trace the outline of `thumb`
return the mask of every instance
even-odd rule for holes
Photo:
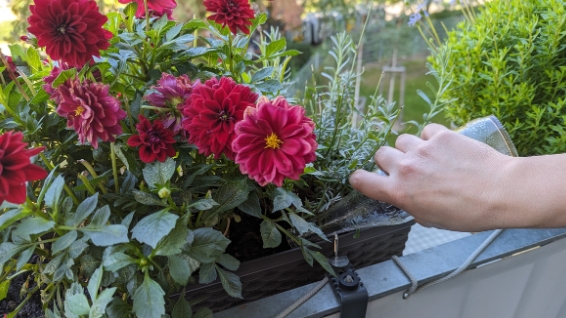
[[[377,200],[388,202],[390,201],[390,197],[389,193],[391,186],[391,180],[389,176],[381,175],[363,170],[357,170],[351,175],[349,179],[350,183],[354,188],[370,198]]]

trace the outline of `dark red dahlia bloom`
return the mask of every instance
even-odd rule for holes
[[[99,51],[109,48],[109,39],[112,38],[112,33],[102,28],[108,18],[101,14],[95,1],[91,0],[34,0],[34,5],[30,5],[30,10],[32,14],[28,19],[29,24],[28,31],[37,37],[39,47],[45,47],[48,55],[54,60],[60,60],[70,66],[82,68],[87,62],[91,61],[93,56],[100,56]]]
[[[249,28],[252,24],[251,20],[253,19],[255,14],[250,5],[249,0],[205,0],[203,3],[208,11],[213,13],[215,13],[207,18],[225,27],[227,25],[233,34],[237,34],[237,30],[240,29],[244,34],[249,34]]]
[[[60,68],[55,66],[51,71],[49,76],[43,78],[45,84],[41,87],[50,95],[50,99],[54,100],[58,105],[60,101],[60,97],[59,90],[54,88],[53,88],[52,84],[61,73],[63,71]]]
[[[14,133],[10,131],[0,135],[0,204],[6,201],[16,204],[21,204],[25,202],[26,196],[26,181],[40,180],[47,177],[47,172],[38,166],[31,164],[30,157],[35,156],[45,148],[41,147],[30,149],[25,149],[28,144],[23,141],[23,134],[19,132]]]
[[[105,142],[114,142],[116,136],[123,132],[119,121],[126,117],[126,112],[120,108],[120,104],[119,100],[109,94],[109,86],[99,83],[94,83],[89,80],[82,82],[76,78],[74,79],[68,79],[66,83],[59,86],[57,89],[59,93],[59,105],[56,112],[60,115],[67,118],[67,127],[73,127],[77,133],[80,143],[90,142],[94,148],[98,148],[98,138]]]
[[[147,0],[148,8],[152,16],[160,17],[164,15],[167,15],[169,19],[172,19],[172,10],[176,8],[177,5],[175,0]],[[145,17],[145,7],[144,0],[117,0],[123,4],[127,4],[135,1],[137,4],[137,10],[135,15],[137,18],[141,18]]]
[[[241,172],[248,175],[262,186],[272,183],[278,186],[282,186],[285,177],[295,180],[299,179],[307,163],[313,162],[316,158],[315,152],[318,146],[314,132],[314,124],[310,118],[306,117],[304,108],[300,106],[292,106],[282,97],[277,97],[273,102],[262,96],[256,109],[251,108],[247,110],[244,120],[236,125],[236,137],[232,145],[234,150],[237,154],[235,162],[240,165]]]
[[[175,140],[171,131],[164,128],[163,123],[159,120],[155,120],[152,125],[149,120],[143,116],[139,114],[139,123],[135,125],[139,133],[138,135],[132,135],[128,140],[128,145],[134,147],[139,147],[139,154],[142,161],[146,163],[150,163],[156,160],[163,162],[169,157],[175,156],[176,152],[173,146]]]
[[[232,148],[232,142],[235,137],[234,132],[234,128],[237,123],[243,119],[245,108],[254,106],[259,96],[252,92],[249,87],[238,84],[230,78],[223,77],[219,80],[215,78],[208,80],[203,84],[197,83],[194,87],[189,103],[182,109],[183,113],[186,117],[183,122],[183,128],[189,132],[189,142],[197,146],[200,153],[207,155],[213,154],[216,160],[224,153],[228,158],[234,160],[235,154]]]

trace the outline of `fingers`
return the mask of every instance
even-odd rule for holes
[[[389,177],[370,172],[363,170],[357,170],[351,175],[349,180],[351,185],[356,189],[365,195],[373,199],[383,201],[387,201],[389,197],[388,192],[389,194],[390,183]]]
[[[421,137],[424,140],[428,140],[437,134],[444,131],[448,131],[449,129],[444,126],[437,124],[428,124],[423,130]]]
[[[375,163],[384,171],[388,174],[392,174],[391,173],[397,162],[399,162],[404,153],[399,150],[388,146],[382,146],[376,153],[374,157]]]
[[[416,148],[418,146],[425,142],[417,136],[406,134],[401,134],[397,139],[395,145],[395,147],[404,153],[405,153]]]

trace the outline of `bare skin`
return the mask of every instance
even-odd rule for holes
[[[421,138],[410,135],[400,135],[394,147],[382,147],[375,155],[375,162],[390,176],[383,176],[363,170],[356,171],[350,178],[351,185],[369,197],[391,203],[411,213],[419,223],[429,226],[462,231],[478,231],[499,228],[544,227],[566,227],[566,154],[534,157],[517,158],[504,155],[484,144],[449,130],[442,125],[432,124],[424,128]]]

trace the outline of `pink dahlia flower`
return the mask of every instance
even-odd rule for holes
[[[73,127],[77,133],[80,143],[90,142],[94,148],[98,148],[98,138],[105,142],[114,142],[116,136],[123,132],[119,121],[126,117],[126,112],[120,108],[120,104],[119,100],[109,94],[109,86],[99,83],[94,83],[89,80],[82,82],[76,78],[74,79],[68,79],[66,83],[58,87],[60,101],[57,110],[59,115],[67,118],[67,127]]]
[[[134,147],[139,147],[139,154],[142,161],[146,163],[150,163],[156,160],[163,162],[169,157],[175,156],[176,152],[173,146],[175,140],[171,131],[164,128],[163,123],[159,120],[155,120],[152,125],[149,120],[143,116],[139,114],[139,123],[135,125],[139,134],[131,136],[128,140],[128,145]]]
[[[59,67],[55,66],[51,71],[49,76],[43,78],[45,84],[41,87],[50,95],[50,99],[54,100],[58,105],[60,101],[60,97],[59,90],[55,88],[53,88],[52,84],[61,73],[63,71]]]
[[[177,77],[163,72],[162,78],[157,81],[157,86],[152,87],[156,92],[149,94],[145,98],[152,106],[172,108],[172,112],[163,116],[162,120],[164,127],[171,130],[176,135],[180,132],[184,132],[182,129],[182,115],[180,109],[191,95],[193,88],[190,80],[188,76],[184,75]]]
[[[172,19],[172,10],[176,8],[177,5],[175,0],[147,0],[147,4],[151,15],[159,17],[166,15],[170,19]],[[135,1],[137,4],[137,10],[135,15],[137,18],[141,18],[145,17],[145,7],[144,0],[117,0],[122,4],[127,4]]]
[[[28,31],[37,37],[39,47],[45,47],[48,55],[54,60],[60,60],[70,66],[82,68],[86,63],[91,61],[93,56],[100,56],[99,50],[105,50],[110,46],[109,41],[113,34],[102,27],[107,21],[107,17],[101,14],[95,1],[91,0],[34,0],[34,4],[30,6],[31,15],[28,19],[29,24]]]
[[[195,85],[191,97],[187,102],[191,102],[183,108],[183,113],[186,117],[183,122],[183,127],[189,134],[189,142],[197,146],[200,153],[207,155],[213,154],[216,160],[224,153],[226,157],[233,160],[235,158],[235,154],[232,148],[232,142],[235,138],[234,131],[235,125],[244,118],[244,112],[247,107],[253,107],[259,96],[252,92],[249,87],[238,84],[230,78],[223,77],[219,81],[215,78],[209,80],[202,84],[199,83]]]
[[[225,27],[227,25],[233,34],[237,34],[239,28],[245,35],[250,33],[249,28],[252,24],[251,20],[254,19],[255,14],[250,5],[249,0],[205,0],[203,3],[208,11],[214,13],[207,18]]]
[[[19,132],[14,133],[10,131],[0,135],[0,206],[5,200],[14,204],[21,204],[25,202],[26,196],[26,181],[39,180],[47,178],[47,172],[38,166],[31,164],[30,157],[35,156],[45,148],[41,147],[30,149],[25,149],[28,144],[23,141],[23,134]]]
[[[313,162],[316,158],[315,152],[318,146],[314,132],[314,124],[310,118],[306,117],[304,108],[288,104],[284,97],[278,97],[271,102],[263,96],[258,103],[257,109],[249,108],[246,112],[245,119],[236,125],[236,137],[232,145],[234,150],[237,154],[235,162],[240,165],[241,172],[248,175],[262,186],[272,183],[278,186],[282,186],[285,177],[295,180],[299,179],[307,163]]]

